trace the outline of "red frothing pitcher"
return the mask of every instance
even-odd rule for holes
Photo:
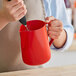
[[[32,21],[27,21],[27,26],[29,30],[30,31],[27,31],[25,26],[23,25],[20,26],[20,32],[21,44],[22,56],[24,63],[28,64],[29,65],[40,65],[46,63],[48,60],[49,62],[50,57],[51,59],[51,54],[50,47],[53,41],[53,40],[52,38],[50,42],[49,42],[46,28],[45,24],[49,24],[47,23],[46,23],[40,20],[30,20]]]
[[[50,47],[53,41],[53,40],[52,38],[50,42],[49,42],[46,28],[45,24],[49,24],[50,23],[46,23],[40,20],[37,20],[27,21],[27,29],[25,26],[24,25],[26,25],[26,20],[25,16],[20,20],[19,21],[23,24],[25,24],[23,25],[21,25],[20,30],[21,45],[22,54],[22,58],[24,62],[25,63],[29,65],[40,65],[45,63],[51,58],[51,54]],[[28,27],[29,31],[27,31],[27,30]],[[7,0],[10,1],[12,0]]]

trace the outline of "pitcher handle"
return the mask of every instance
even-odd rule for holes
[[[53,44],[54,39],[51,39],[49,43],[49,46],[51,46],[52,42]]]
[[[52,42],[53,44],[54,39],[50,38],[52,39],[49,41],[49,46],[51,46]],[[48,22],[45,22],[45,24],[49,24],[51,22],[55,20],[52,20]]]

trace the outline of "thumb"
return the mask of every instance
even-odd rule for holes
[[[6,1],[12,1],[10,0],[3,0]]]
[[[54,18],[56,17],[51,16],[50,17],[46,17],[45,20],[45,22],[49,22],[56,19]]]
[[[11,1],[12,0],[3,0],[3,2],[7,3]]]

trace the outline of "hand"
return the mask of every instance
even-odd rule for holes
[[[2,12],[4,16],[7,21],[7,22],[11,22],[19,20],[25,15],[26,15],[27,10],[25,5],[24,4],[23,0],[13,0],[9,1],[7,0],[3,0],[3,7]]]
[[[53,43],[56,48],[60,48],[63,47],[67,39],[67,34],[66,31],[63,29],[63,25],[61,21],[54,18],[53,16],[49,17],[46,18],[46,22],[50,22],[48,26],[48,34],[50,38],[54,39],[54,42]],[[50,22],[51,21],[51,22]]]
[[[48,26],[48,34],[50,38],[54,39],[58,39],[63,30],[63,25],[61,21],[56,19],[52,16],[51,17],[47,17],[46,19],[46,23],[47,22],[51,21]]]

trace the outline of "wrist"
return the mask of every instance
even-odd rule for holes
[[[6,17],[3,11],[1,9],[0,12],[0,29],[1,31],[3,27],[4,28],[9,22]]]
[[[58,48],[58,49],[63,47],[65,44],[67,40],[67,34],[65,30],[63,29],[62,33],[61,34],[58,39],[55,39],[53,43],[54,47]]]
[[[1,10],[0,13],[2,20],[4,20],[4,21],[7,25],[9,22],[6,16],[5,11]]]

